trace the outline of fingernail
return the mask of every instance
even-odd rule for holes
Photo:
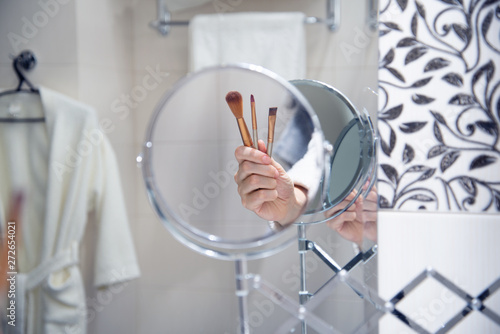
[[[265,154],[262,158],[262,162],[265,164],[270,164],[271,162],[271,158],[267,155]]]

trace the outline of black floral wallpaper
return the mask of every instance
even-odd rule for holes
[[[379,99],[378,128],[380,140],[378,182],[380,209],[445,211],[500,212],[500,0],[479,1],[475,0],[380,0],[379,51]]]

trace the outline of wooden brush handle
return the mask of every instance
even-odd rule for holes
[[[267,153],[271,158],[273,145],[274,138],[275,124],[276,120],[276,116],[274,115],[270,115],[268,118],[268,137],[267,142],[268,140],[267,147]]]
[[[243,118],[237,118],[237,121],[240,132],[244,146],[252,147],[253,146],[253,142],[252,141],[251,136],[245,122]]]

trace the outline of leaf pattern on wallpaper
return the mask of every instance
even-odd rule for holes
[[[405,65],[407,65],[412,62],[418,59],[427,53],[428,49],[429,48],[425,47],[420,46],[418,47],[412,48],[407,54],[405,57]]]
[[[405,133],[413,133],[418,131],[424,127],[427,123],[428,122],[407,122],[409,123],[404,123],[401,125],[399,127],[400,130]]]
[[[424,72],[436,71],[437,70],[448,66],[450,63],[449,61],[443,58],[439,57],[431,60],[426,64],[424,68]]]
[[[402,31],[401,30],[401,29],[396,23],[390,22],[383,22],[382,24],[388,28],[394,30]]]
[[[476,124],[478,128],[479,129],[485,132],[489,135],[498,137],[498,126],[496,123],[489,121],[478,121],[474,124]]]
[[[471,177],[461,175],[452,178],[446,181],[441,178],[439,178],[447,192],[446,202],[449,207],[455,207],[459,210],[465,210],[470,211],[474,207],[476,212],[500,211],[500,191],[498,191],[498,182],[490,182]],[[478,193],[485,193],[489,196],[483,196],[488,200],[484,201],[478,201]],[[456,195],[459,191],[465,193],[465,196],[459,197]]]
[[[397,0],[397,3],[403,12],[406,8],[408,3],[408,0]]]
[[[405,82],[403,75],[395,68],[388,66],[393,62],[395,53],[394,49],[390,49],[387,53],[383,58],[380,65],[379,64],[379,68],[383,68],[387,70],[395,77],[399,80],[403,82]]]
[[[427,158],[430,159],[434,157],[438,156],[448,151],[448,149],[446,146],[442,145],[436,145],[431,148],[427,154]]]
[[[478,168],[484,167],[493,163],[496,162],[497,158],[493,156],[485,155],[481,155],[477,157],[471,162],[469,169],[471,169],[470,170]]]
[[[475,104],[475,100],[474,97],[468,94],[467,94],[459,93],[461,94],[457,94],[454,96],[449,100],[449,104],[462,105],[466,106]]]
[[[434,136],[438,142],[443,143],[444,143],[443,137],[440,129],[437,123],[435,122],[434,121],[433,132]]]
[[[390,0],[389,4],[380,10],[381,30],[380,37],[379,88],[387,96],[378,113],[378,125],[381,153],[379,157],[379,208],[409,210],[430,210],[487,212],[500,212],[500,68],[500,41],[497,36],[500,25],[500,8],[498,0],[438,0],[406,0]]]
[[[462,5],[462,2],[459,0],[439,0],[442,2],[447,3],[445,4],[456,5]]]
[[[459,157],[460,156],[460,152],[458,151],[451,151],[443,156],[442,160],[441,158],[440,167],[441,171],[443,172],[454,164]]]
[[[416,37],[417,36],[418,20],[417,14],[415,13],[412,18],[411,23],[411,30],[412,34]]]
[[[385,176],[385,179],[380,179],[378,183],[384,183],[390,186],[393,190],[393,196],[388,198],[382,194],[379,195],[379,208],[399,208],[409,201],[415,201],[424,203],[427,202],[437,202],[437,198],[435,194],[432,190],[419,187],[418,183],[426,180],[432,177],[435,173],[436,169],[421,165],[416,165],[408,168],[399,176],[397,171],[393,166],[386,164],[381,164],[380,166]]]
[[[404,164],[407,164],[411,162],[415,156],[415,152],[413,148],[410,145],[406,144],[403,153],[402,160]]]
[[[435,99],[435,98],[427,96],[420,94],[416,94],[412,96],[412,100],[414,103],[422,105],[423,104],[428,104],[434,101]]]
[[[459,87],[462,87],[463,85],[463,79],[461,75],[457,73],[448,73],[442,77],[443,80],[451,85]]]
[[[415,45],[418,43],[416,39],[412,37],[407,37],[402,39],[401,39],[396,46],[398,48],[407,47]]]
[[[492,10],[488,13],[482,24],[481,28],[481,32],[483,36],[489,36],[488,32],[490,28],[494,15],[498,18],[500,15],[499,13],[500,11],[499,7],[496,7],[495,12]],[[485,40],[489,47],[496,50],[498,52],[500,52],[500,47],[494,43],[495,42],[490,41],[488,37],[485,37]]]
[[[411,88],[419,88],[424,86],[428,84],[432,79],[432,77],[428,77],[428,78],[421,79],[414,82],[411,86]]]

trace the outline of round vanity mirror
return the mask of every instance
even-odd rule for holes
[[[142,153],[139,157],[150,201],[165,226],[176,238],[189,247],[208,256],[229,260],[243,258],[250,259],[264,257],[281,250],[296,239],[296,230],[292,228],[274,229],[273,224],[260,218],[242,205],[233,176],[239,167],[234,154],[236,147],[243,145],[236,119],[225,99],[229,91],[240,92],[243,102],[243,116],[251,133],[251,96],[254,97],[259,139],[267,140],[269,108],[277,108],[276,116],[273,157],[292,174],[296,164],[305,160],[312,161],[318,166],[323,166],[323,138],[318,119],[309,103],[295,86],[271,72],[255,65],[229,65],[208,68],[189,75],[182,79],[161,99],[151,119]],[[311,185],[319,185],[322,174],[321,168],[316,168],[316,172],[308,177]]]
[[[299,223],[318,223],[334,218],[349,208],[356,200],[360,196],[367,193],[373,187],[376,160],[375,153],[375,133],[370,118],[365,109],[361,114],[346,96],[336,89],[324,83],[313,80],[295,80],[290,82],[298,89],[311,105],[321,124],[324,136],[325,164],[321,183],[314,199],[310,202],[304,215],[299,218]],[[348,197],[350,203],[341,205]]]

